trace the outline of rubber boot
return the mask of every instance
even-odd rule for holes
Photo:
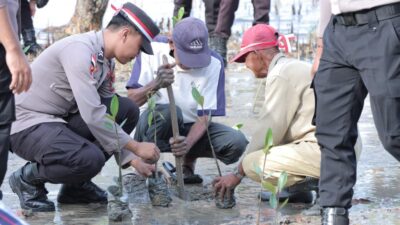
[[[9,178],[9,183],[12,191],[18,195],[20,202],[21,208],[27,210],[31,210],[34,212],[48,212],[55,211],[54,203],[48,200],[47,195],[48,191],[46,190],[45,185],[46,180],[39,177],[38,172],[37,163],[28,163],[18,170],[11,174]]]
[[[223,58],[224,66],[225,68],[227,64],[227,44],[228,38],[221,37],[216,35],[211,35],[209,38],[209,45],[211,49],[215,51]]]
[[[22,29],[22,33],[24,44],[24,49],[28,49],[25,52],[25,54],[31,54],[35,56],[36,56],[41,52],[43,51],[42,47],[36,42],[35,31],[34,29],[24,29],[23,31]]]
[[[328,207],[327,208],[323,208],[321,212],[322,216],[321,219],[322,225],[349,225],[348,210],[344,208],[340,208]]]
[[[71,204],[78,204],[101,203],[107,203],[107,193],[91,181],[86,181],[86,182],[74,184],[63,184],[59,192],[57,199],[58,203]]]

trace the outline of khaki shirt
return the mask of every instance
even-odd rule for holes
[[[265,99],[259,120],[248,149],[248,153],[259,150],[264,148],[265,138],[268,128],[272,128],[273,138],[273,142],[275,146],[293,143],[305,142],[303,141],[318,143],[315,134],[315,127],[311,124],[314,113],[315,105],[315,100],[313,91],[310,87],[311,81],[311,65],[307,63],[298,60],[286,58],[283,54],[277,54],[273,59],[266,80]]]
[[[106,117],[106,106],[101,103],[100,97],[112,97],[114,94],[114,62],[105,58],[103,54],[104,45],[102,31],[97,32],[91,32],[70,36],[55,43],[38,56],[31,66],[33,81],[29,91],[16,96],[16,120],[12,125],[11,135],[38,124],[49,122],[67,122],[62,118],[69,114],[79,112],[91,132],[107,153],[111,154],[118,149],[117,142],[119,137],[120,146],[124,146],[132,139],[117,125],[118,138],[113,123],[110,119]],[[123,162],[126,163],[134,156],[124,149],[125,156]]]
[[[19,6],[19,1],[17,0],[0,0],[0,8],[5,7],[7,7],[8,15],[11,22],[11,25],[13,29],[15,34],[19,33],[18,32],[17,17],[17,13]],[[1,33],[1,29],[0,27],[0,31]]]

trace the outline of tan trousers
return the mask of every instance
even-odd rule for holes
[[[319,178],[320,174],[320,157],[321,159],[320,149],[318,143],[310,142],[301,142],[296,144],[289,144],[278,146],[271,148],[270,152],[267,156],[265,163],[264,174],[264,180],[276,185],[281,172],[285,170],[288,174],[288,178],[286,186],[290,186],[304,179],[305,175],[310,177]],[[251,152],[243,158],[242,165],[246,176],[255,181],[260,183],[260,175],[256,173],[256,167],[263,168],[265,155],[263,151],[259,150],[260,151]]]

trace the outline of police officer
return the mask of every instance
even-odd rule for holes
[[[319,54],[316,58],[316,68],[319,62],[318,72],[315,77],[314,86],[316,97],[316,134],[321,151],[320,204],[323,208],[322,224],[337,225],[349,224],[348,211],[350,207],[353,194],[353,187],[356,181],[356,159],[354,148],[357,137],[357,124],[363,108],[364,100],[369,92],[371,107],[379,137],[385,149],[398,160],[400,160],[400,62],[399,54],[400,44],[399,40],[400,30],[400,0],[364,0],[360,1],[356,0],[321,0],[321,21],[320,38],[323,32],[323,42],[319,40]]]
[[[159,150],[153,143],[137,142],[130,138],[129,134],[136,124],[139,114],[138,107],[127,98],[119,97],[120,107],[116,119],[117,124],[127,119],[122,128],[116,125],[106,116],[114,90],[114,58],[123,64],[130,62],[141,51],[152,54],[150,42],[160,31],[147,14],[131,3],[125,3],[116,13],[106,28],[97,32],[92,32],[71,36],[55,43],[44,51],[32,64],[34,81],[30,90],[16,98],[16,111],[17,119],[12,125],[11,147],[12,151],[29,162],[10,176],[9,181],[11,188],[18,196],[22,208],[34,211],[54,211],[54,203],[47,199],[45,186],[46,182],[63,184],[57,198],[59,203],[80,203],[107,202],[106,193],[89,180],[99,173],[108,158],[119,149],[118,144],[122,149],[122,166],[136,166],[139,159],[154,163],[159,157]],[[135,168],[140,172],[141,168]]]
[[[20,47],[17,35],[17,22],[16,18],[18,7],[18,2],[11,0],[0,0],[0,187],[2,183],[6,172],[9,147],[9,139],[11,124],[15,119],[15,112],[14,97],[13,93],[20,93],[28,90],[31,84],[31,70],[27,61]],[[0,201],[2,198],[2,194],[0,190]]]

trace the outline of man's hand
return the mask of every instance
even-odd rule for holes
[[[186,137],[182,136],[179,136],[179,137],[175,139],[176,138],[171,137],[169,141],[171,148],[171,150],[174,155],[178,157],[183,156],[186,154],[187,154],[188,150],[189,150],[188,145],[186,141]]]
[[[223,199],[225,194],[226,193],[230,193],[230,189],[231,190],[235,189],[237,185],[239,185],[241,181],[238,177],[233,174],[229,174],[221,177],[217,177],[213,180],[212,184],[214,188],[214,192],[217,193],[219,193],[221,199]]]
[[[144,161],[144,162],[153,164],[153,163],[157,162],[160,156],[160,151],[158,147],[153,143],[145,142],[137,142],[137,147],[135,153],[137,156],[141,157]]]
[[[164,88],[170,86],[174,81],[174,72],[172,68],[176,65],[174,64],[164,64],[159,67],[157,71],[156,84],[156,89]]]
[[[142,159],[138,158],[133,160],[130,163],[131,166],[135,168],[138,173],[145,177],[148,177],[152,175],[152,174],[155,170],[155,165],[153,164],[149,164],[142,161]]]
[[[32,82],[32,78],[31,69],[29,64],[26,58],[21,49],[14,49],[16,50],[9,51],[7,52],[6,57],[6,62],[12,76],[12,81],[9,87],[13,92],[18,94],[29,89]]]
[[[317,48],[316,53],[314,58],[314,62],[312,66],[311,75],[313,78],[318,70],[319,64],[323,51],[323,42],[322,38],[318,38],[317,41]]]

